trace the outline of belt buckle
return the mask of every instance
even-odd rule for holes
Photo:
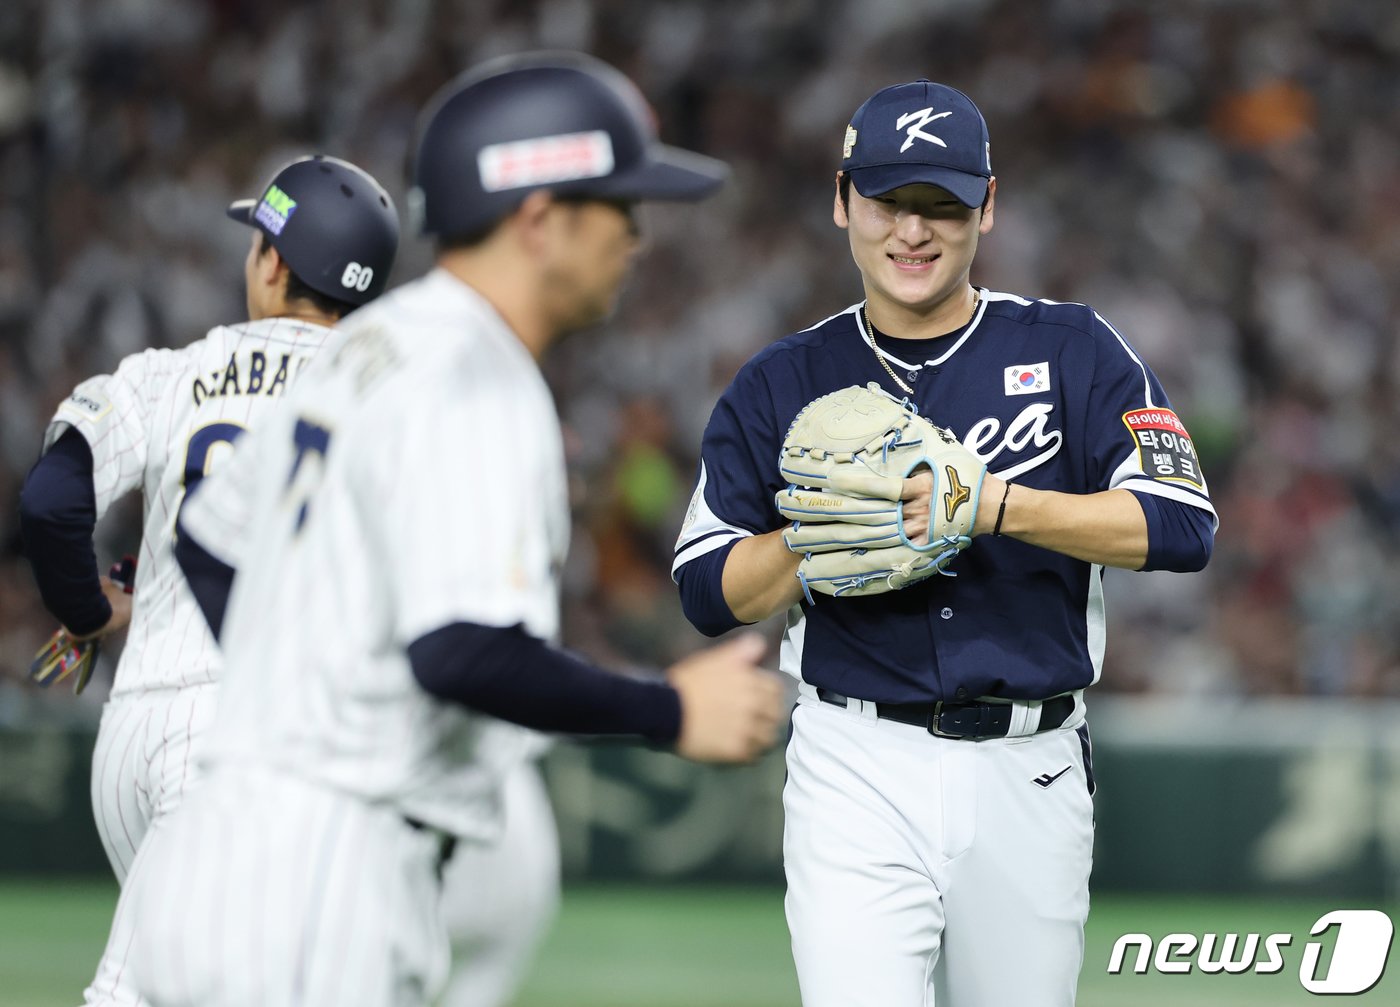
[[[956,701],[948,702],[935,700],[933,712],[930,717],[927,729],[933,736],[957,740],[976,740],[986,737],[994,736],[994,732],[988,732],[988,707],[981,703]],[[943,715],[952,716],[955,727],[953,730],[944,729],[941,722]],[[976,710],[976,718],[965,717],[960,720],[955,715],[959,713],[965,713]]]
[[[932,711],[927,726],[928,732],[935,736],[944,738],[957,739],[964,737],[964,735],[944,731],[941,727],[941,717],[943,713],[944,701],[940,700],[934,702]]]

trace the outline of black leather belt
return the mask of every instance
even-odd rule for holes
[[[1015,707],[1009,703],[937,701],[911,704],[875,703],[878,717],[925,728],[929,733],[941,737],[971,740],[1007,737]],[[1041,707],[1041,716],[1035,734],[1060,727],[1072,714],[1075,708],[1075,697],[1067,695],[1045,700]],[[848,697],[827,689],[817,688],[817,695],[821,701],[845,708],[848,703]]]

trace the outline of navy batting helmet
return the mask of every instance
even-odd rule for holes
[[[530,191],[545,188],[558,194],[625,200],[695,200],[717,191],[729,172],[722,161],[658,143],[649,106],[632,82],[606,63],[579,53],[555,52],[498,58],[464,74],[439,91],[424,113],[413,170],[414,197],[423,233],[449,238],[478,234],[514,209]]]
[[[232,219],[261,229],[295,276],[312,289],[335,300],[360,306],[384,292],[400,239],[398,215],[388,194],[371,176],[353,164],[319,154],[287,163],[271,180],[260,199],[246,199],[232,203],[226,212]]]

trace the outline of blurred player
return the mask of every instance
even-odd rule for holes
[[[546,731],[633,736],[701,761],[749,762],[772,743],[783,714],[780,684],[756,667],[762,640],[749,636],[677,663],[666,684],[611,675],[557,649],[559,581],[569,530],[561,430],[537,361],[561,335],[600,322],[612,309],[639,242],[632,206],[637,199],[701,199],[725,177],[721,163],[658,144],[642,96],[618,71],[588,57],[561,54],[493,63],[450,84],[432,105],[419,140],[414,174],[425,230],[439,242],[438,268],[347,321],[344,341],[306,374],[283,408],[249,437],[184,510],[177,554],[225,651],[229,672],[206,754],[206,783],[149,841],[150,868],[133,878],[139,926],[131,964],[139,988],[156,1005],[422,1004],[441,988],[448,953],[437,905],[439,872],[456,842],[491,843],[500,833],[501,724],[473,710]]]
[[[969,277],[979,238],[992,230],[996,197],[986,123],[966,94],[923,80],[881,90],[859,108],[845,130],[832,210],[864,282],[865,300],[764,350],[742,369],[716,406],[704,437],[699,486],[677,545],[675,571],[691,621],[712,634],[787,611],[782,667],[800,680],[784,788],[786,908],[803,1002],[808,1007],[993,1007],[1065,1007],[1073,1002],[1082,957],[1093,837],[1093,775],[1082,691],[1099,678],[1104,651],[1103,568],[1196,570],[1212,552],[1215,517],[1190,439],[1154,375],[1122,336],[1091,308],[976,288]],[[806,404],[839,388],[873,381],[961,439],[958,463],[979,477],[960,481],[940,469],[937,500],[928,468],[903,483],[902,531],[918,542],[927,529],[971,507],[971,547],[953,560],[950,572],[891,593],[806,598],[798,570],[813,561],[786,539],[847,543],[870,530],[841,525],[837,507],[813,518],[802,537],[777,508],[789,485],[778,469],[784,434]],[[870,570],[872,549],[847,549],[845,562]]]
[[[148,829],[175,809],[199,775],[197,751],[213,711],[221,667],[218,649],[173,558],[172,539],[182,500],[244,432],[261,421],[327,340],[336,321],[384,291],[398,245],[398,218],[390,199],[374,179],[350,163],[319,155],[294,161],[279,171],[257,200],[240,201],[227,209],[230,217],[254,229],[244,271],[249,322],[217,327],[181,350],[151,349],[124,359],[114,373],[88,379],[59,407],[47,431],[44,452],[22,489],[21,520],[26,547],[45,605],[79,642],[131,627],[99,729],[91,777],[94,813],[102,841],[118,881],[124,883]],[[108,578],[99,578],[92,542],[94,524],[118,498],[139,487],[144,497],[144,527],[134,595],[128,596]],[[94,984],[84,993],[88,1003],[135,1003],[125,966],[131,921],[121,904]]]
[[[561,870],[558,832],[548,794],[536,761],[529,750],[514,753],[512,761],[502,767],[500,802],[503,832],[493,843],[459,843],[443,871],[442,919],[452,948],[450,974],[437,1007],[503,1007],[510,1004],[526,976],[534,955],[557,914],[560,897]]]

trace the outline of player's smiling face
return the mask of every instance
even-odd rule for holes
[[[924,184],[907,185],[874,197],[864,197],[851,185],[848,207],[837,194],[833,215],[837,225],[847,230],[853,257],[862,274],[867,297],[880,316],[888,321],[906,317],[914,321],[941,321],[946,312],[951,329],[965,322],[963,295],[979,238],[992,228],[996,180],[990,181],[986,209],[966,207],[942,187]]]

